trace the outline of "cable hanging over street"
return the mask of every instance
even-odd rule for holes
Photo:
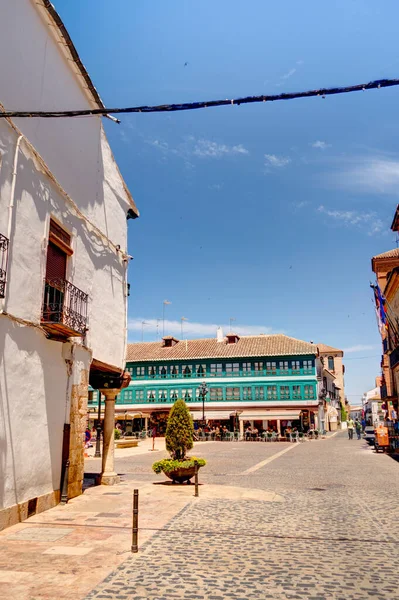
[[[65,118],[101,115],[108,116],[112,114],[147,113],[174,112],[200,109],[223,106],[238,106],[242,104],[248,104],[266,102],[272,102],[284,100],[292,100],[301,98],[320,97],[324,98],[328,96],[391,87],[399,85],[399,79],[380,79],[363,84],[341,87],[321,88],[299,92],[285,93],[270,95],[247,96],[239,98],[203,101],[175,104],[168,104],[149,106],[146,105],[121,108],[104,108],[77,110],[53,111],[17,111],[11,110],[0,112],[0,118]],[[121,121],[114,119],[117,123]]]

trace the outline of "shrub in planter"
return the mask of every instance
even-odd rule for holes
[[[163,472],[174,482],[179,482],[188,481],[195,475],[195,461],[199,467],[204,466],[207,462],[202,459],[194,457],[188,457],[187,453],[193,446],[193,425],[190,413],[184,401],[179,398],[174,404],[170,412],[168,419],[165,438],[166,446],[171,458],[155,462],[152,467],[155,473],[159,473]]]
[[[116,440],[120,439],[121,435],[120,429],[116,428],[114,430],[114,436],[115,440]]]

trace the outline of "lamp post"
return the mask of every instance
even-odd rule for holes
[[[202,426],[205,426],[205,398],[208,392],[208,388],[206,383],[204,382],[203,381],[199,388],[199,394],[201,398],[202,396]]]
[[[101,457],[101,404],[101,393],[102,392],[98,391],[98,419],[96,431],[97,432],[96,437],[96,442],[95,457]]]

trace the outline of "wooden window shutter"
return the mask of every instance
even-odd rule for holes
[[[51,279],[60,278],[65,280],[66,274],[66,263],[67,257],[66,253],[62,251],[59,247],[49,241],[47,253],[46,276],[46,280]]]

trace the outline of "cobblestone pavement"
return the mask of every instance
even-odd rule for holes
[[[271,490],[283,497],[283,502],[220,498],[194,498],[167,525],[168,531],[159,531],[141,547],[139,553],[130,557],[88,595],[86,599],[133,600],[158,600],[184,598],[211,600],[276,598],[280,599],[399,599],[399,555],[397,551],[399,540],[399,465],[388,456],[377,455],[362,441],[349,441],[343,432],[334,438],[302,444],[249,474],[245,474],[246,469],[282,450],[283,445],[241,444],[211,444],[201,446],[201,454],[210,460],[200,475],[204,483]],[[140,468],[146,467],[147,457],[143,457]]]

